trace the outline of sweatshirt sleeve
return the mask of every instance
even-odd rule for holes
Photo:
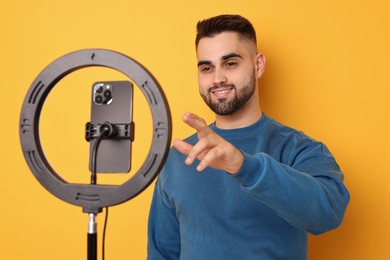
[[[327,149],[322,143],[315,143],[301,152],[293,158],[291,165],[285,164],[278,161],[274,158],[264,153],[260,153],[252,155],[243,152],[244,160],[243,164],[239,172],[232,176],[240,182],[243,190],[274,210],[275,212],[293,226],[304,229],[308,232],[317,235],[336,228],[341,224],[347,206],[350,198],[349,194],[343,183],[343,175],[333,157]]]
[[[147,249],[148,253],[147,259],[152,260],[179,259],[180,253],[180,239],[179,224],[174,209],[170,204],[166,196],[161,187],[161,179],[158,179],[156,183],[155,189],[149,214],[148,239],[148,245]]]

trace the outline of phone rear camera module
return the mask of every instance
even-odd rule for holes
[[[94,103],[98,105],[105,105],[110,104],[113,100],[113,95],[112,90],[113,92],[112,86],[109,84],[99,83],[94,86]]]

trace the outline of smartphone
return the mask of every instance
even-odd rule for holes
[[[91,114],[90,124],[97,127],[108,122],[114,126],[117,125],[132,125],[133,103],[133,84],[128,81],[105,81],[103,82],[96,82],[92,85]],[[97,149],[96,170],[97,173],[128,173],[131,168],[131,144],[132,140],[129,138],[103,138]],[[97,139],[97,138],[90,139],[89,166],[90,171],[92,171],[92,160],[94,145]]]

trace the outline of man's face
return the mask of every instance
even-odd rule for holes
[[[218,115],[228,115],[232,114],[240,109],[250,101],[257,86],[257,79],[261,74],[257,73],[258,61],[256,53],[256,47],[248,41],[240,38],[237,33],[231,32],[224,32],[212,37],[207,37],[201,39],[197,48],[198,70],[198,80],[200,93],[203,99],[210,108]]]

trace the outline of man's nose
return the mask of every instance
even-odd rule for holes
[[[213,80],[213,84],[215,85],[219,85],[220,84],[225,83],[227,82],[227,78],[225,74],[222,69],[215,69]]]

